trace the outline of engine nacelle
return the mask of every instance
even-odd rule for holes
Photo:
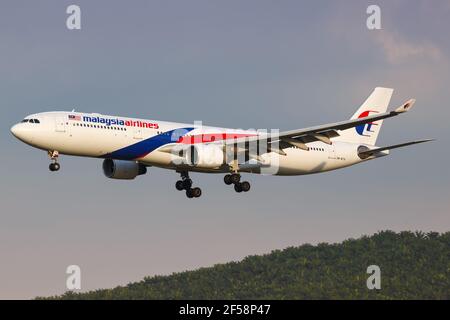
[[[219,167],[224,164],[224,153],[222,147],[214,144],[206,145],[208,144],[199,144],[201,145],[192,146],[186,150],[185,155],[186,164],[197,167],[210,169]]]
[[[130,180],[135,179],[139,175],[144,175],[147,171],[147,167],[135,161],[116,160],[108,159],[103,160],[103,171],[105,176],[109,178],[115,179],[119,179]]]

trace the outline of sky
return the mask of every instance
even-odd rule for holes
[[[65,293],[68,265],[80,265],[82,291],[123,285],[153,275],[163,275],[241,259],[246,256],[308,243],[336,242],[383,230],[414,230],[446,232],[450,230],[450,176],[448,168],[450,133],[448,122],[450,115],[450,1],[401,0],[393,1],[272,1],[260,0],[238,1],[137,1],[41,1],[1,0],[0,5],[0,177],[0,299],[22,299]],[[32,113],[57,110],[72,110],[191,123],[200,119],[204,124],[223,127],[288,130],[348,119],[377,85],[395,88],[391,109],[411,98],[417,99],[414,109],[406,115],[384,121],[377,144],[386,145],[424,138],[436,138],[435,142],[392,151],[391,156],[337,171],[308,176],[285,177],[244,175],[253,184],[250,193],[238,194],[224,184],[222,175],[192,174],[193,182],[203,190],[202,198],[190,200],[173,186],[179,175],[172,171],[150,168],[148,174],[133,181],[114,181],[103,176],[100,159],[60,156],[61,172],[49,173],[47,155],[16,140],[10,133],[10,127]],[[81,30],[68,30],[66,8],[73,3],[81,7]],[[381,30],[368,30],[366,7],[376,3],[381,9]]]

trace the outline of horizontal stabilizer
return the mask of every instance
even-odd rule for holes
[[[434,141],[434,139],[424,139],[426,140],[413,141],[405,143],[394,145],[383,147],[367,150],[368,149],[358,152],[358,156],[362,159],[365,159],[376,154],[376,153],[387,150],[394,149],[411,145],[416,144],[432,141]]]

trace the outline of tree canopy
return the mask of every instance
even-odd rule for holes
[[[382,231],[371,236],[364,236],[358,239],[350,239],[338,244],[321,243],[317,245],[306,244],[299,247],[290,247],[281,251],[277,250],[262,256],[249,256],[239,262],[232,262],[166,276],[145,277],[142,281],[110,289],[104,289],[81,293],[67,292],[61,296],[49,297],[55,299],[450,299],[450,232],[441,234],[435,233]],[[368,290],[366,284],[369,275],[366,268],[371,265],[378,265],[381,271],[381,289]]]

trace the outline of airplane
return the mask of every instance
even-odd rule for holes
[[[376,141],[384,119],[403,114],[411,109],[416,100],[411,99],[392,111],[387,110],[393,92],[391,88],[377,87],[349,120],[306,128],[280,132],[232,129],[153,120],[131,118],[88,113],[59,111],[38,113],[30,115],[11,128],[12,134],[24,143],[47,152],[51,160],[49,170],[53,172],[60,170],[59,154],[105,159],[102,166],[105,177],[116,179],[131,180],[146,173],[148,167],[158,167],[176,171],[182,178],[175,183],[176,190],[185,191],[187,198],[199,198],[203,191],[198,187],[194,187],[188,172],[219,173],[224,174],[224,184],[233,185],[237,193],[250,191],[249,181],[241,181],[241,173],[272,174],[281,176],[310,174],[339,169],[389,155],[389,150],[411,145],[431,141],[432,139],[421,140],[381,147],[376,146]]]

